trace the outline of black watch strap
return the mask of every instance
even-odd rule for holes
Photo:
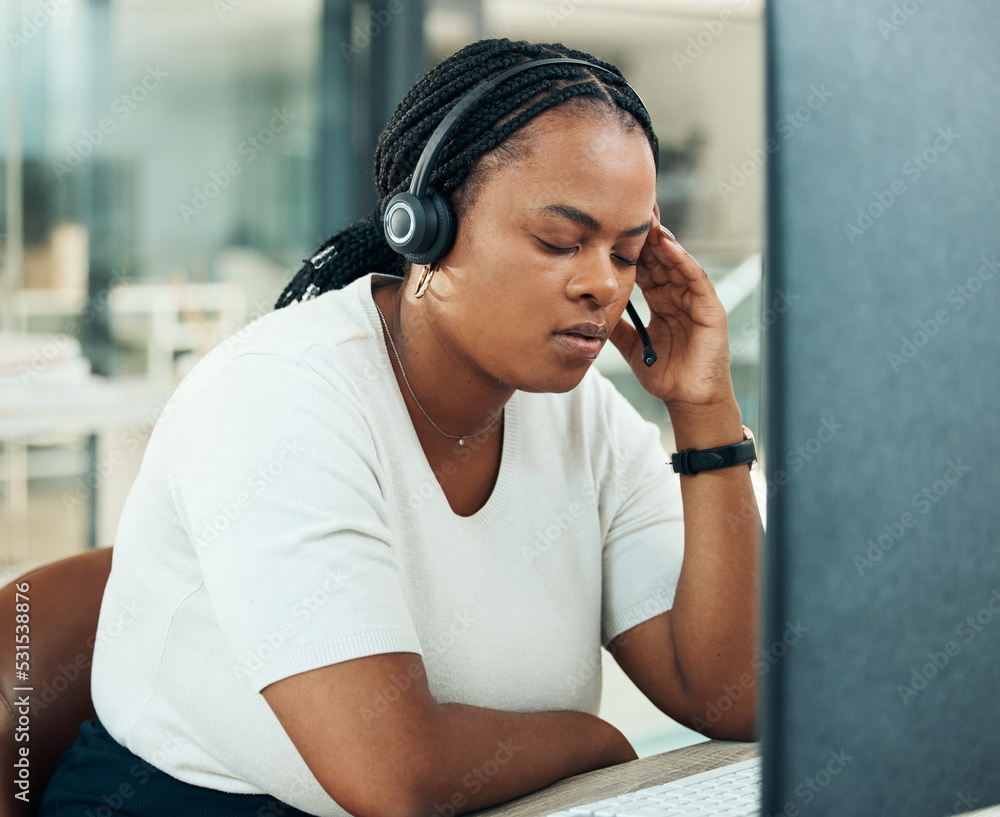
[[[754,441],[745,428],[745,439],[738,443],[704,450],[687,449],[671,455],[671,462],[674,472],[684,475],[692,475],[705,471],[745,464],[751,466],[757,459]]]

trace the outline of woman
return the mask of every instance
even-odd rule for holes
[[[602,644],[660,710],[717,738],[753,738],[753,665],[759,518],[746,466],[680,477],[668,467],[658,434],[590,364],[610,338],[647,391],[667,404],[679,449],[704,449],[738,443],[744,436],[729,374],[725,313],[704,272],[660,223],[655,199],[656,141],[646,112],[615,68],[562,46],[499,41],[469,45],[423,77],[400,104],[376,147],[377,212],[330,239],[287,287],[271,314],[215,349],[184,379],[156,427],[122,515],[100,624],[109,629],[124,604],[140,610],[131,623],[106,633],[92,670],[96,720],[86,723],[47,794],[45,814],[81,814],[123,784],[117,814],[179,813],[360,815],[459,814],[509,800],[567,776],[636,758],[621,732],[599,718]],[[498,85],[470,110],[444,146],[430,180],[458,217],[453,244],[439,260],[417,267],[389,247],[381,224],[390,198],[405,190],[431,133],[457,101],[480,82],[526,61],[561,56],[594,62],[610,71],[558,63],[528,67]],[[651,308],[650,336],[660,360],[646,367],[637,331],[620,319],[636,281]],[[704,720],[727,687],[747,690],[722,718]]]

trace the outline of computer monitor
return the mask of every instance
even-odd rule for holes
[[[791,304],[765,332],[767,530],[764,551],[763,637],[760,667],[765,815],[939,816],[1000,803],[1000,277],[1000,4],[992,0],[901,0],[897,2],[770,0],[766,7],[768,214],[763,307],[781,298]]]

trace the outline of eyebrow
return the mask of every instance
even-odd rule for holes
[[[556,204],[544,207],[541,212],[555,214],[580,224],[593,231],[597,231],[601,229],[600,223],[590,215],[572,206]],[[651,220],[644,224],[627,230],[622,235],[628,237],[634,237],[648,232],[651,228]]]

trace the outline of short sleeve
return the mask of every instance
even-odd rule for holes
[[[684,527],[679,478],[668,464],[669,458],[663,448],[659,426],[648,421],[605,379],[603,383],[607,437],[611,444],[612,479],[608,481],[609,496],[601,499],[609,504],[610,525],[603,544],[602,642],[604,646],[624,631],[672,608],[683,557]]]
[[[422,652],[401,585],[400,570],[392,550],[382,473],[365,416],[344,387],[338,388],[308,364],[273,354],[245,354],[228,361],[177,419],[168,478],[178,515],[193,544],[212,611],[237,664],[245,669],[245,681],[257,691],[283,677],[354,658],[385,652]]]

